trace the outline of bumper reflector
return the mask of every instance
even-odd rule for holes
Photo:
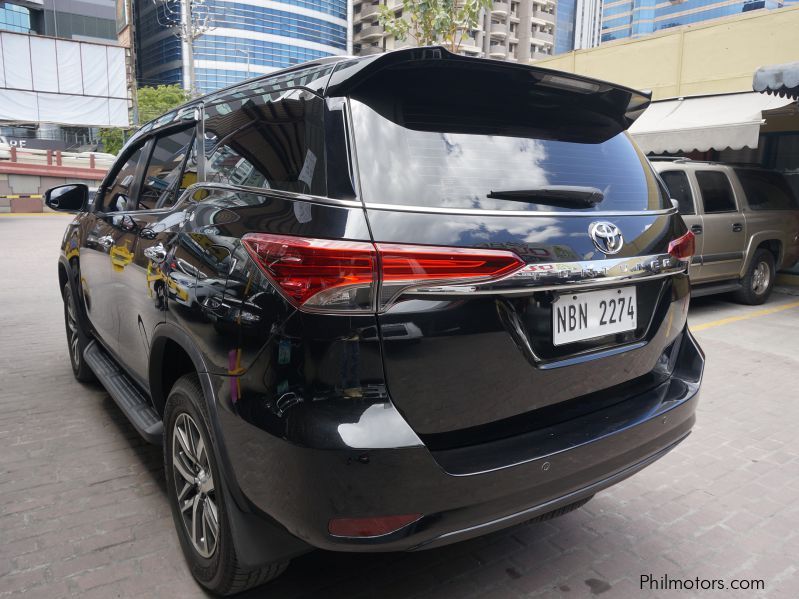
[[[329,534],[333,536],[354,538],[361,537],[373,537],[385,535],[396,531],[420,519],[423,514],[408,514],[404,515],[381,516],[362,518],[341,518],[331,519],[328,526]]]

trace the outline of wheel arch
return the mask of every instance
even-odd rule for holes
[[[775,271],[780,269],[784,251],[784,245],[781,239],[781,235],[779,231],[770,230],[760,232],[752,236],[747,246],[745,257],[740,276],[744,277],[751,266],[754,256],[758,249],[766,249],[774,256]]]
[[[204,358],[187,333],[171,323],[163,323],[156,327],[151,345],[149,368],[150,397],[162,418],[169,391],[164,392],[165,384],[172,376],[175,380],[193,371],[198,375],[209,417],[209,427],[213,440],[213,451],[221,472],[234,538],[242,564],[252,567],[280,559],[289,558],[308,551],[309,546],[289,533],[283,526],[269,516],[258,511],[246,498],[236,480],[235,471],[230,462],[224,439],[218,419],[217,398]],[[177,374],[165,371],[166,361],[178,351],[179,360],[184,360],[180,365],[185,369],[191,367],[188,371]],[[268,543],[263,539],[272,539]]]

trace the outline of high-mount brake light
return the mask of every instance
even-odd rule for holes
[[[675,258],[682,260],[690,259],[695,254],[695,236],[693,232],[689,231],[683,235],[669,243],[668,249],[668,253]]]
[[[263,233],[249,233],[242,238],[243,245],[261,269],[295,306],[314,310],[353,311],[372,311],[379,281],[382,308],[404,289],[426,285],[474,283],[497,279],[524,267],[524,261],[511,251],[501,250],[428,246],[315,239]]]

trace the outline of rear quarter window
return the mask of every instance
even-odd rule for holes
[[[790,210],[799,209],[799,203],[788,183],[784,176],[778,172],[752,169],[736,169],[736,173],[746,196],[748,206],[752,210]]]

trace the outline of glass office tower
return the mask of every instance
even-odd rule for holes
[[[758,9],[772,9],[799,2],[799,0],[688,0],[681,2],[664,2],[660,0],[611,0],[603,3],[601,41],[606,42],[614,40],[647,35],[668,28],[696,23]]]
[[[348,13],[347,0],[241,0],[234,2],[223,0],[206,0],[196,5],[207,19],[208,31],[193,42],[195,83],[198,92],[205,93],[230,85],[245,79],[307,61],[327,56],[348,53]],[[137,78],[140,85],[179,83],[186,86],[187,70],[185,62],[186,46],[175,34],[175,25],[180,21],[181,1],[155,3],[151,0],[136,0],[134,14],[137,48]]]

